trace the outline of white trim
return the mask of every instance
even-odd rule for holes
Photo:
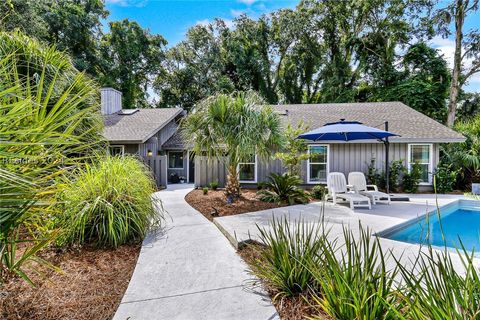
[[[419,185],[425,185],[429,186],[432,185],[432,173],[434,169],[433,166],[433,144],[429,143],[410,143],[412,144],[408,144],[407,153],[407,164],[408,172],[410,172],[411,168],[411,146],[429,146],[429,154],[428,173],[428,182],[419,182]],[[426,163],[421,163],[424,164]]]
[[[308,154],[310,155],[310,148],[313,147],[318,146],[322,146],[327,148],[326,165],[326,175],[327,177],[329,173],[330,155],[330,145],[328,144],[308,144]],[[307,161],[307,184],[315,184],[326,183],[327,180],[311,181],[310,180],[310,166],[311,162],[310,161],[310,156]],[[312,164],[325,164],[323,163],[315,163],[315,162]]]
[[[240,183],[257,183],[257,175],[258,161],[256,153],[255,156],[255,161],[254,163],[250,162],[242,162],[238,163],[237,168],[237,173],[240,178],[240,171],[239,169],[241,164],[254,164],[254,180],[239,180]]]
[[[108,147],[108,151],[111,156],[110,149],[111,148],[121,148],[121,156],[124,156],[125,152],[125,145],[109,145]]]
[[[168,151],[167,156],[167,168],[173,170],[183,170],[185,166],[184,165],[184,159],[182,159],[182,167],[177,167],[173,168],[169,166],[170,162],[170,153],[182,153],[182,157],[184,157],[184,150],[178,151],[171,150],[173,151]]]

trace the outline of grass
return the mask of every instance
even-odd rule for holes
[[[153,226],[160,224],[161,202],[151,196],[155,191],[155,186],[148,170],[140,161],[130,155],[122,157],[108,157],[96,164],[90,164],[74,172],[74,177],[68,180],[60,199],[64,204],[64,213],[59,223],[65,233],[65,242],[76,244],[92,243],[100,247],[117,247],[123,244],[142,240],[148,230]]]

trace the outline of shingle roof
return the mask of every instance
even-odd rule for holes
[[[109,142],[126,143],[143,143],[160,130],[164,126],[184,110],[177,108],[157,108],[155,109],[140,109],[135,113],[128,115],[122,115],[121,113],[117,113],[109,115],[104,115],[105,128],[104,129],[104,136]]]
[[[272,106],[281,115],[282,121],[286,123],[290,122],[295,125],[302,120],[308,126],[310,130],[320,127],[327,123],[340,121],[341,118],[352,121],[359,121],[366,125],[382,129],[384,129],[384,122],[389,121],[389,131],[400,135],[400,137],[394,137],[389,140],[395,142],[458,142],[466,140],[461,134],[447,127],[400,102],[379,102],[377,103],[344,103],[322,104],[280,105]]]
[[[177,130],[162,146],[163,149],[186,149],[185,146],[183,139],[180,133]]]

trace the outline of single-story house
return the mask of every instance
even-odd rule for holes
[[[144,159],[154,172],[158,185],[165,185],[169,182],[178,182],[182,177],[185,182],[189,181],[193,183],[194,173],[187,171],[188,167],[194,168],[193,159],[189,159],[187,150],[176,148],[173,142],[174,135],[177,131],[179,120],[186,115],[184,110],[180,108],[123,109],[122,108],[122,96],[121,92],[112,88],[101,88],[101,109],[104,120],[104,136],[109,143],[109,153],[114,154],[135,154]]]
[[[457,143],[465,140],[464,136],[400,102],[379,102],[377,103],[344,103],[322,104],[278,105],[273,106],[285,126],[290,123],[295,126],[301,122],[310,129],[318,128],[327,123],[336,122],[342,119],[361,122],[368,126],[384,129],[384,122],[389,121],[389,131],[400,135],[390,138],[390,161],[401,160],[406,167],[418,161],[422,168],[422,177],[421,188],[432,189],[432,175],[439,161],[439,146],[443,143]],[[226,182],[226,170],[222,161],[211,161],[202,156],[194,156],[183,142],[177,130],[178,119],[186,115],[182,109],[143,109],[126,116],[119,110],[105,116],[106,124],[105,135],[110,142],[112,148],[123,148],[124,152],[135,153],[148,158],[148,151],[166,156],[169,177],[174,171],[184,175],[189,182],[194,182],[196,186],[204,186],[213,181],[218,181],[221,186]],[[375,165],[380,170],[384,170],[385,154],[384,144],[380,142],[359,140],[345,143],[336,141],[308,142],[308,152],[312,155],[309,160],[303,161],[301,177],[305,186],[325,183],[328,172],[342,172],[347,174],[352,171],[366,172],[371,160],[375,158]],[[255,186],[259,182],[266,181],[269,174],[273,172],[278,173],[284,172],[284,167],[279,160],[272,159],[265,161],[253,155],[251,161],[239,165],[240,182],[246,187]]]

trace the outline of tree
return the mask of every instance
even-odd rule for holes
[[[299,123],[295,128],[289,123],[285,129],[284,136],[284,145],[281,151],[275,154],[276,158],[281,160],[285,166],[289,175],[294,175],[299,176],[301,170],[300,165],[302,161],[309,159],[309,154],[307,153],[308,147],[306,141],[302,139],[297,139],[298,136],[306,131],[306,129],[303,125],[303,123]]]
[[[401,61],[401,66],[404,68],[399,70],[395,69],[390,71],[390,81],[374,89],[373,97],[369,100],[378,101],[400,101],[440,122],[445,122],[446,118],[446,109],[445,102],[448,96],[448,92],[450,75],[446,62],[439,54],[437,50],[429,47],[424,43],[418,43],[411,46],[404,55]]]
[[[187,30],[186,39],[167,51],[162,66],[155,79],[154,88],[159,94],[160,99],[158,103],[159,107],[170,107],[179,106],[187,110],[192,109],[197,102],[216,93],[230,93],[236,89],[226,71],[225,52],[222,48],[222,38],[229,32],[223,20],[217,20],[213,23],[208,25],[197,25]]]
[[[125,19],[121,21],[109,22],[110,32],[102,37],[102,57],[105,61],[102,67],[102,74],[100,78],[101,85],[114,87],[123,93],[123,104],[124,108],[148,107],[147,89],[152,86],[155,74],[159,72],[164,55],[163,47],[167,44],[165,40],[161,35],[153,35],[147,30],[141,28],[136,22]]]
[[[448,109],[447,125],[452,126],[455,124],[458,99],[462,87],[470,77],[480,71],[480,32],[476,29],[472,29],[468,31],[464,30],[466,20],[470,14],[474,14],[479,9],[479,0],[454,0],[447,6],[439,10],[436,15],[436,19],[440,22],[440,29],[444,37],[450,36],[452,32],[449,28],[450,22],[454,22],[453,32],[455,39],[455,47],[449,98]],[[469,66],[465,65],[467,59],[473,60]]]
[[[72,58],[75,67],[81,71],[85,71],[93,76],[97,76],[100,56],[98,51],[99,47],[99,40],[102,34],[102,27],[101,20],[106,18],[108,13],[105,9],[104,1],[98,0],[64,0],[60,1],[52,0],[33,1],[29,0],[9,0],[0,5],[0,10],[3,14],[0,18],[0,29],[7,31],[20,30],[27,35],[48,43],[56,45],[59,50],[66,50]]]
[[[234,199],[240,195],[240,184],[238,178],[238,168],[239,163],[246,161],[256,154],[261,160],[269,157],[282,145],[282,131],[279,117],[269,106],[265,106],[263,101],[257,93],[251,92],[237,92],[229,95],[225,94],[218,94],[202,101],[185,119],[181,125],[181,131],[187,143],[193,146],[193,151],[197,154],[205,154],[209,159],[226,157],[226,163],[228,174],[226,188],[227,197]]]

